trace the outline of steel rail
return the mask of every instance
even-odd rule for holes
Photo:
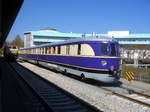
[[[145,106],[150,107],[150,104],[136,99],[132,98],[122,94],[116,92],[106,88],[102,87],[100,87],[100,88],[110,92],[115,95],[126,99],[131,101]]]
[[[37,95],[44,103],[49,109],[54,111],[55,112],[76,112],[74,111],[83,112],[100,112],[102,111],[98,109],[92,105],[71,94],[56,85],[51,83],[45,79],[44,79],[37,75],[33,72],[19,64],[15,63],[16,64],[11,64],[12,68],[17,72],[17,74],[21,76],[26,82],[35,92]],[[25,73],[24,75],[22,74]],[[22,68],[22,72],[21,70]]]
[[[135,91],[135,90],[124,87],[120,87],[124,89],[125,89],[130,92],[131,92],[131,95],[133,93],[138,95],[143,96],[147,98],[150,98],[150,95],[142,93],[142,92]]]

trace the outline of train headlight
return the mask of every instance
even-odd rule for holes
[[[113,71],[114,71],[114,66],[111,66],[110,70]]]
[[[107,61],[103,60],[102,59],[101,63],[103,66],[107,65]]]

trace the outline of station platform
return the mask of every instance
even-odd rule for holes
[[[150,84],[149,83],[145,83],[140,81],[138,81],[133,80],[129,83],[130,82],[122,78],[119,80],[124,84],[135,87],[135,88],[139,88],[139,89],[143,90],[143,92],[149,95],[150,95]]]
[[[24,104],[22,99],[21,92],[23,90],[21,90],[17,80],[16,79],[14,74],[15,74],[13,70],[12,70],[8,64],[4,59],[0,57],[0,112],[27,112],[27,110]]]

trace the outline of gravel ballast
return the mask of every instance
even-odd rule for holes
[[[106,112],[150,112],[150,108],[135,103],[119,97],[108,93],[101,89],[93,85],[88,84],[74,79],[66,76],[59,73],[55,73],[49,70],[44,69],[29,63],[23,62],[25,63],[18,63],[20,64],[32,71],[38,75],[48,80],[61,88],[62,88],[67,91],[73,94],[83,100],[87,102],[101,110],[105,111]]]

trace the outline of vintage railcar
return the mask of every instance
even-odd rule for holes
[[[113,39],[112,38],[102,37],[86,37],[78,39],[73,39],[57,43],[52,43],[33,47],[20,49],[19,53],[19,57],[25,60],[32,61],[57,70],[73,74],[79,76],[83,79],[88,78],[96,80],[107,83],[119,81],[118,80],[120,77],[120,62],[119,45],[117,41],[113,41]]]
[[[17,59],[18,57],[18,47],[17,46],[12,44],[7,44],[9,45],[5,45],[4,48],[4,55],[5,59],[13,61]]]

